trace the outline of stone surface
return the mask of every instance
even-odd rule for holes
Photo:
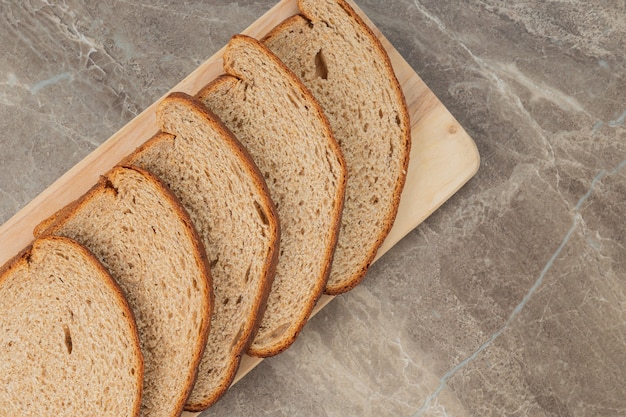
[[[476,141],[482,158],[479,173],[449,201],[376,263],[360,287],[336,299],[309,323],[292,349],[263,363],[232,388],[205,416],[622,416],[626,415],[626,106],[626,2],[619,0],[567,0],[516,2],[497,0],[444,1],[438,0],[361,0],[357,2]],[[0,2],[0,151],[0,223],[7,220],[48,185],[225,44],[231,35],[245,28],[273,5],[274,1],[134,2],[115,0],[42,2]]]

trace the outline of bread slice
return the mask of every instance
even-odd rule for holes
[[[288,19],[271,31],[262,41],[293,71],[298,75],[320,103],[329,120],[347,164],[348,178],[344,210],[337,248],[326,290],[327,294],[339,294],[356,286],[362,279],[394,222],[406,175],[410,150],[410,123],[405,101],[386,52],[376,37],[349,5],[344,0],[299,0],[301,14]]]
[[[250,355],[265,357],[277,354],[291,345],[304,325],[325,286],[336,241],[343,202],[345,182],[345,169],[343,159],[325,117],[318,104],[297,78],[260,42],[242,35],[236,35],[227,45],[223,58],[226,73],[204,88],[198,96],[227,126],[244,145],[263,174],[277,208],[281,226],[280,252],[275,276],[264,317],[249,350]]]
[[[263,313],[273,278],[278,255],[279,233],[278,217],[263,178],[245,150],[221,122],[197,100],[183,93],[172,93],[159,104],[156,117],[162,130],[127,158],[126,162],[138,165],[156,174],[177,195],[189,214],[204,244],[211,267],[216,304],[211,321],[211,329],[195,385],[184,409],[191,411],[200,411],[215,403],[229,387],[237,371],[241,356],[249,346]]]
[[[70,416],[85,415],[117,417],[138,415],[142,391],[143,362],[136,325],[131,311],[119,287],[91,253],[73,240],[57,237],[48,237],[36,241],[3,267],[0,273],[0,408],[2,416]]]
[[[54,234],[73,238],[90,249],[108,270],[123,290],[136,317],[145,365],[141,416],[178,416],[191,390],[206,341],[212,307],[212,287],[204,250],[187,214],[173,195],[156,177],[139,168],[118,166],[105,175],[88,193],[58,213],[35,230],[37,236]]]

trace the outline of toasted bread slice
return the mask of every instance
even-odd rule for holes
[[[320,103],[328,119],[345,158],[348,174],[345,204],[337,248],[326,290],[327,294],[337,294],[350,290],[361,281],[393,224],[405,180],[410,150],[410,124],[405,100],[386,52],[374,34],[348,4],[342,0],[300,0],[299,5],[302,15],[297,15],[281,23],[262,40],[292,71],[298,75]]]
[[[60,237],[47,237],[36,241],[0,270],[0,410],[4,416],[35,416],[48,417],[86,415],[117,417],[139,415],[143,376],[143,361],[134,317],[121,290],[105,269],[89,251],[75,241]]]
[[[281,227],[280,252],[275,276],[264,317],[249,350],[250,355],[265,357],[277,354],[291,345],[306,322],[316,302],[325,287],[336,242],[343,202],[345,182],[345,168],[342,156],[325,117],[316,101],[293,73],[260,42],[242,35],[237,35],[228,43],[224,56],[224,68],[226,73],[204,88],[198,95],[201,101],[219,117],[245,146],[265,178],[278,211]]]
[[[279,232],[278,218],[264,180],[246,151],[225,126],[197,100],[183,93],[173,93],[159,104],[157,118],[162,131],[136,150],[126,161],[146,169],[157,175],[177,196],[189,214],[206,249],[211,268],[216,303],[211,321],[211,330],[193,390],[184,408],[190,411],[200,411],[215,403],[229,387],[237,371],[241,356],[248,347],[260,322],[271,286],[278,256]]]
[[[192,388],[198,366],[206,343],[212,309],[212,286],[204,250],[187,214],[173,194],[153,175],[139,168],[117,166],[105,175],[88,193],[56,214],[36,228],[35,235],[59,235],[75,239],[94,253],[122,288],[136,317],[145,367],[141,416],[179,416]]]

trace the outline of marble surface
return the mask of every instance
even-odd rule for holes
[[[626,2],[620,0],[564,0],[511,2],[500,0],[443,1],[439,0],[356,1],[476,141],[483,160],[478,174],[448,202],[377,262],[360,287],[336,299],[308,324],[299,340],[287,352],[264,362],[229,391],[205,416],[626,416]],[[125,1],[121,0],[9,1],[0,2],[0,188],[0,222],[4,222],[52,182],[180,80],[273,5],[274,1]]]

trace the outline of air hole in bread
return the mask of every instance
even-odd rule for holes
[[[216,267],[216,266],[219,261],[219,257],[218,255],[215,259],[211,260],[210,264],[210,268],[212,269]]]
[[[66,325],[63,326],[64,336],[64,342],[69,355],[70,353],[71,355],[73,346],[72,342],[71,333],[69,327]]]
[[[255,208],[261,220],[264,225],[268,225],[269,224],[267,216],[260,204],[255,200],[254,203]]]
[[[399,127],[401,124],[400,118],[398,114],[396,114],[395,121],[395,122]]]
[[[384,114],[383,115],[383,110],[381,109],[379,109],[379,113],[378,113],[380,118],[382,119]]]
[[[294,106],[296,108],[300,108],[300,105],[295,97],[291,94],[287,94],[287,96],[289,100]],[[238,127],[240,127],[239,125]]]
[[[244,120],[242,119],[240,119],[236,116],[235,115],[232,122],[239,128],[241,128],[243,126]]]
[[[227,305],[228,304],[230,300],[229,298],[225,298],[222,303],[223,305]]]
[[[365,123],[363,127],[363,131],[366,132],[368,131],[369,125],[368,123]]]
[[[69,261],[69,256],[66,254],[60,251],[55,251],[55,255],[67,261]]]
[[[118,195],[118,191],[117,189],[111,181],[107,178],[104,184],[105,188],[110,190],[113,191],[114,195],[116,196]]]
[[[288,322],[284,323],[275,329],[269,336],[270,339],[278,338],[284,334],[289,328],[291,324],[290,322]]]
[[[327,79],[328,79],[328,71],[326,63],[321,49],[320,49],[315,56],[315,70],[316,78]]]
[[[239,295],[239,297],[237,299],[236,303],[237,305],[241,304],[241,303],[243,300],[243,295]]]
[[[237,345],[242,336],[244,332],[244,327],[242,324],[239,328],[239,329],[235,336],[232,340],[230,347],[231,350]]]
[[[249,283],[251,276],[251,266],[252,265],[248,266],[248,267],[244,276],[244,281],[246,284]]]

